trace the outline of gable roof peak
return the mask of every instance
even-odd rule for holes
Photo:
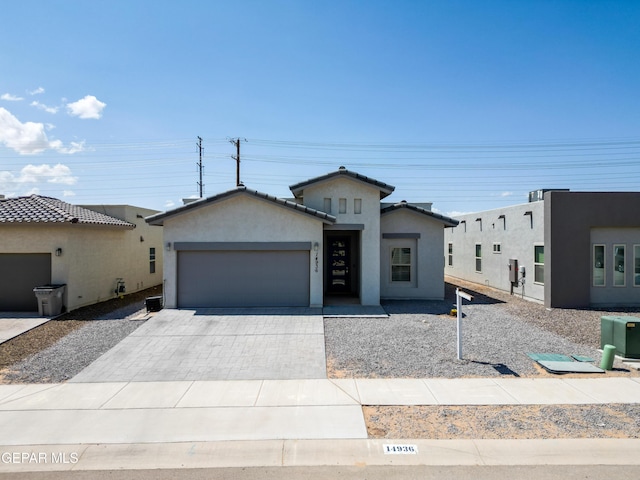
[[[257,191],[246,187],[245,185],[241,184],[230,190],[209,197],[201,198],[195,201],[165,212],[158,213],[145,218],[146,222],[153,225],[163,225],[165,219],[174,217],[188,211],[200,208],[206,205],[218,203],[238,195],[246,195],[260,199],[298,212],[321,220],[325,223],[332,224],[336,222],[336,218],[331,215],[295,202]]]
[[[290,189],[296,198],[304,197],[304,189],[315,184],[321,183],[342,176],[374,187],[380,190],[380,199],[384,198],[391,194],[395,190],[394,186],[379,181],[353,171],[348,170],[345,166],[340,166],[337,171],[334,171],[327,174],[312,178],[308,180],[300,182],[290,186]]]

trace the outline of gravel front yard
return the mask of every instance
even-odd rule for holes
[[[593,357],[599,365],[600,319],[601,315],[637,315],[637,311],[611,312],[588,310],[547,309],[542,305],[478,286],[456,281],[457,285],[447,283],[446,300],[442,302],[396,301],[383,302],[383,306],[391,318],[349,318],[325,319],[325,331],[329,378],[377,378],[530,376],[549,375],[528,357],[527,353],[556,353],[568,355],[576,354]],[[448,315],[455,301],[456,285],[474,296],[473,302],[463,302],[463,360],[457,360],[456,318]],[[616,361],[614,374],[638,375]]]

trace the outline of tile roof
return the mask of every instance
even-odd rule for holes
[[[21,197],[0,199],[0,224],[75,224],[98,225],[131,229],[136,228],[134,224],[85,208],[67,203],[55,198],[36,195]]]
[[[302,196],[304,189],[308,186],[340,176],[344,176],[372,185],[380,190],[380,199],[384,198],[391,194],[395,190],[394,186],[385,183],[349,170],[344,167],[341,167],[336,171],[295,184],[289,187],[293,194],[297,197]]]
[[[326,213],[294,202],[257,191],[244,186],[240,186],[232,190],[209,197],[197,200],[169,211],[156,214],[146,218],[147,223],[155,225],[162,225],[165,219],[178,215],[186,211],[193,210],[208,204],[215,203],[238,194],[247,194],[305,214],[313,216],[322,220],[326,223],[336,223],[336,217]]]
[[[381,208],[381,214],[389,213],[400,209],[405,208],[414,212],[428,216],[440,221],[446,225],[451,227],[459,225],[459,221],[443,215],[434,212],[418,206],[410,204],[405,201],[402,201],[395,204]]]

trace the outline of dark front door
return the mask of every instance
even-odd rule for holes
[[[351,237],[347,236],[335,236],[328,239],[328,288],[328,293],[351,293],[351,276],[350,272],[351,258]]]

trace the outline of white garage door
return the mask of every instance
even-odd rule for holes
[[[178,251],[178,277],[177,281],[178,307],[182,308],[199,307],[230,307],[289,306],[309,306],[309,251],[291,250],[282,251],[223,250],[219,251]]]

